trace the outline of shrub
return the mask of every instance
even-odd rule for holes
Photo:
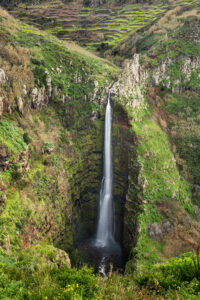
[[[194,257],[194,253],[186,253],[178,257],[172,258],[168,262],[164,264],[154,265],[148,270],[143,270],[135,274],[135,280],[141,287],[143,286],[147,287],[152,290],[157,290],[161,288],[166,290],[171,289],[175,289],[183,284],[187,284],[194,281],[194,280],[199,278],[199,270],[200,272],[198,257]]]
[[[25,132],[23,135],[24,142],[27,144],[31,143],[32,140],[28,134],[28,133]]]

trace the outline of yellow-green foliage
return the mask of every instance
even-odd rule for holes
[[[138,135],[137,158],[140,168],[139,183],[142,187],[143,191],[143,197],[142,212],[139,216],[138,222],[140,230],[137,246],[136,248],[138,253],[137,259],[139,264],[144,264],[155,263],[161,259],[160,254],[162,251],[162,243],[155,242],[147,236],[147,223],[161,222],[163,218],[162,214],[157,210],[156,204],[169,203],[178,201],[180,206],[182,206],[189,214],[194,215],[194,209],[192,203],[192,199],[191,186],[179,173],[171,147],[168,136],[148,114],[146,114],[144,109],[143,116],[140,120],[132,122],[132,129]]]
[[[28,207],[27,203],[23,203],[21,200],[19,192],[17,190],[10,188],[8,192],[7,197],[5,204],[5,207],[1,215],[0,230],[0,244],[4,246],[8,252],[15,250],[15,251],[19,249],[21,245],[21,232],[25,222],[26,222],[30,215],[30,210]]]
[[[18,300],[27,299],[37,300],[52,299],[75,299],[79,300],[86,299],[96,299],[97,286],[95,277],[92,273],[92,270],[85,267],[79,270],[73,269],[69,269],[63,261],[60,267],[56,259],[56,254],[57,250],[52,246],[41,244],[26,251],[21,252],[15,257],[8,255],[0,249],[0,266],[1,270],[0,275],[0,291],[1,299],[14,299]]]
[[[0,121],[0,144],[5,147],[10,155],[16,155],[21,151],[25,150],[27,146],[23,139],[22,129],[21,131],[13,122],[8,119],[5,119]]]

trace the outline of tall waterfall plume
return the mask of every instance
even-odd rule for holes
[[[108,100],[106,108],[105,121],[104,145],[104,166],[102,184],[101,182],[100,198],[99,217],[98,222],[96,238],[95,244],[99,247],[108,247],[116,243],[114,239],[113,230],[113,207],[112,203],[113,193],[113,178],[112,155],[112,112],[110,102],[110,95],[111,91],[109,88],[108,95]]]

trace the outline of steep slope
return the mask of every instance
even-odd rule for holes
[[[55,1],[47,1],[34,5],[28,3],[19,5],[11,12],[17,17],[31,24],[36,24],[40,28],[54,34],[64,40],[72,40],[89,49],[97,51],[111,60],[113,59],[111,53],[114,47],[113,53],[116,61],[121,62],[121,58],[115,48],[121,44],[124,49],[124,41],[131,35],[139,35],[141,38],[141,33],[145,31],[146,27],[158,22],[167,11],[170,15],[172,10],[178,6],[187,10],[190,7],[198,8],[198,1],[194,0],[189,2],[185,0],[163,1],[126,1],[122,2],[108,1],[102,1],[100,7],[96,7],[96,4],[91,7],[85,7],[83,1],[65,2],[59,0]],[[134,54],[134,46],[132,51],[129,51],[128,55]]]
[[[1,202],[1,247],[8,252],[13,252],[22,248],[26,248],[46,237],[63,248],[72,250],[74,229],[77,213],[72,211],[74,206],[80,206],[81,196],[89,201],[96,199],[101,171],[102,127],[101,117],[103,113],[103,105],[107,89],[113,79],[116,69],[99,60],[68,51],[66,47],[56,39],[33,28],[18,22],[8,15],[5,11],[1,10],[1,38],[2,46],[0,51],[1,81],[0,113],[1,117],[0,126],[1,137],[0,166],[1,173],[0,180],[1,192],[0,196]],[[84,177],[84,168],[90,168],[90,176]],[[88,190],[88,182],[93,182]]]
[[[200,68],[199,27],[199,10],[185,1],[179,1],[183,8],[173,9],[162,16],[159,23],[146,23],[142,30],[127,37],[118,48],[123,32],[112,53],[131,59],[124,63],[124,68],[116,80],[119,69],[74,44],[62,42],[48,33],[17,21],[1,9],[0,87],[0,189],[1,218],[0,223],[0,296],[10,299],[166,299],[198,299],[200,292],[199,240],[200,234],[199,216],[200,179],[199,172],[199,72]],[[126,275],[121,276],[112,272],[112,265],[107,279],[96,276],[87,268],[69,270],[70,261],[66,251],[70,254],[72,265],[83,267],[88,258],[74,247],[82,237],[86,238],[94,233],[96,216],[96,204],[101,174],[104,106],[107,89],[115,79],[112,91],[112,101],[114,116],[113,136],[114,156],[114,195],[117,214],[124,215],[124,246],[126,263]],[[37,16],[37,9],[52,9],[48,2],[42,6],[31,6]],[[138,14],[145,8],[138,5]],[[126,6],[122,8],[128,11],[132,6]],[[110,7],[116,11],[122,6]],[[149,5],[148,12],[156,7]],[[55,2],[55,14],[59,3]],[[121,209],[126,199],[125,210]],[[196,257],[188,251],[196,252]],[[168,258],[182,254],[177,258]],[[173,1],[171,8],[177,3]]]
[[[139,140],[137,151],[140,168],[138,183],[143,192],[139,195],[142,207],[139,213],[139,228],[137,249],[137,263],[142,265],[160,261],[166,257],[197,249],[200,231],[199,224],[199,207],[192,204],[199,204],[199,170],[198,166],[199,156],[199,65],[199,17],[188,17],[180,29],[172,33],[168,38],[152,48],[144,55],[135,54],[134,59],[127,64],[118,82],[114,84],[113,93],[118,101],[123,100],[132,121],[132,128],[137,135]],[[133,217],[130,209],[130,218]],[[129,198],[133,198],[130,193]],[[127,205],[131,205],[130,200]]]

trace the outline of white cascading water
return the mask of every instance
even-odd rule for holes
[[[95,244],[99,247],[107,247],[116,243],[113,236],[113,218],[112,195],[113,184],[112,157],[112,114],[110,102],[110,94],[111,92],[109,88],[108,96],[108,100],[106,110],[105,118],[104,153],[104,170],[100,193],[100,204],[98,224]]]

